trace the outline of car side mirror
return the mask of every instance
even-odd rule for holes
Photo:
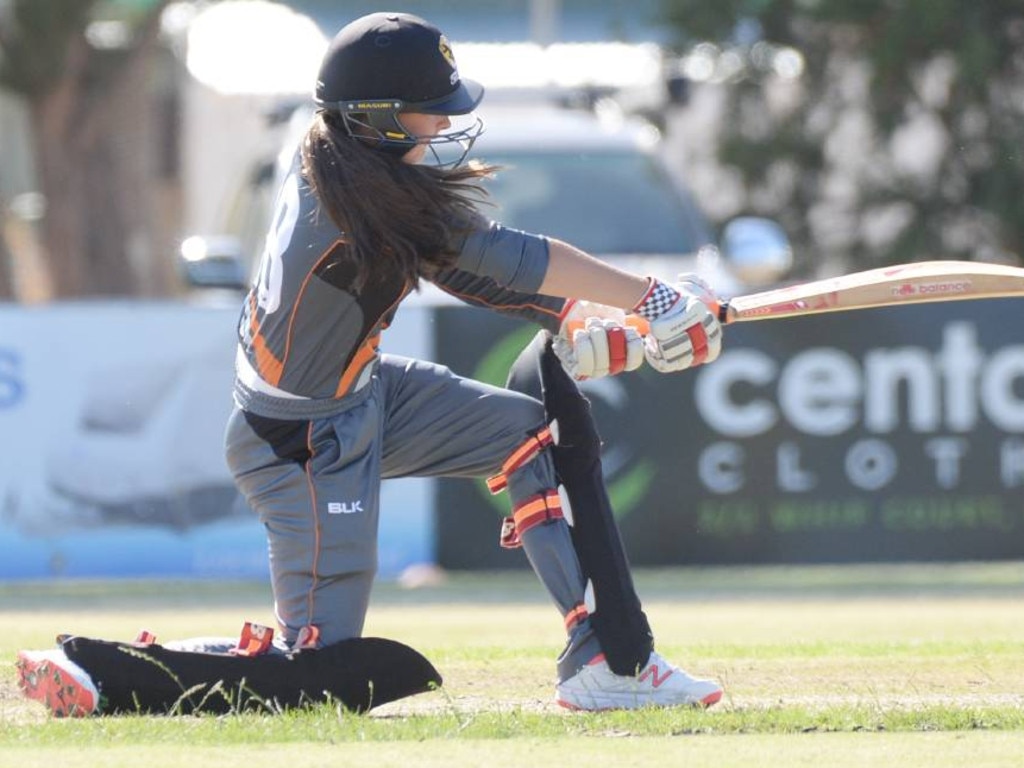
[[[190,236],[182,242],[179,254],[179,264],[185,281],[188,286],[201,289],[210,288],[244,290],[248,289],[248,281],[244,264],[242,244],[238,238],[231,236]]]
[[[777,282],[791,269],[793,261],[792,248],[788,237],[780,225],[769,219],[758,217],[738,217],[728,222],[723,230],[721,242],[722,251],[732,271],[738,279],[749,285],[765,285]]]

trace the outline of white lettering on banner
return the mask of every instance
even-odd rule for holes
[[[24,385],[20,368],[20,358],[14,350],[0,349],[0,409],[11,408],[18,404],[24,396]]]
[[[1001,472],[1000,476],[1004,487],[1013,488],[1024,485],[1024,440],[1017,438],[1012,438],[1007,440],[1002,444],[1000,454],[1000,466]]]
[[[901,406],[906,405],[908,426],[915,432],[933,432],[941,426],[943,409],[941,405],[939,377],[926,349],[903,348],[890,350],[877,350],[865,354],[864,378],[866,383],[864,414],[865,427],[873,433],[892,433],[901,425]],[[901,397],[901,389],[905,389],[906,397]]]
[[[858,404],[863,395],[857,362],[849,354],[833,349],[815,349],[796,355],[782,371],[779,381],[779,404],[789,423],[805,434],[829,436],[843,433],[856,424],[858,419]]]
[[[760,351],[748,349],[739,349],[724,352],[714,365],[703,367],[696,381],[696,402],[703,419],[718,432],[731,437],[749,437],[767,432],[776,424],[778,419],[775,407],[767,400],[755,400],[748,402],[741,402],[732,398],[734,386],[746,384],[756,387],[768,385],[776,378],[778,367],[773,359]]]
[[[849,483],[864,492],[882,491],[894,481],[899,470],[899,457],[891,444],[881,439],[870,438],[854,442],[845,451],[842,468]],[[697,458],[698,474],[704,488],[717,495],[732,494],[747,489],[749,472],[749,451],[738,442],[720,441],[707,445]],[[791,493],[812,491],[818,484],[818,470],[822,468],[814,453],[791,441],[786,441],[776,447],[773,460],[778,490]],[[938,437],[927,441],[920,451],[933,463],[935,485],[944,490],[954,490],[960,483],[962,463],[968,454],[968,441],[958,437]],[[1006,489],[1024,486],[1024,439],[1009,438],[1002,442],[999,451],[999,478]]]
[[[779,446],[777,464],[777,480],[779,489],[788,492],[801,492],[813,489],[817,484],[817,476],[801,467],[799,446],[793,443],[787,442]]]
[[[868,350],[861,364],[846,352],[830,348],[814,348],[798,353],[782,367],[766,353],[752,349],[726,350],[715,364],[701,370],[696,381],[695,402],[704,422],[724,436],[738,439],[767,433],[782,420],[806,435],[829,436],[842,434],[860,423],[868,433],[889,434],[904,424],[914,433],[929,434],[942,430],[965,432],[976,428],[983,414],[996,428],[1008,432],[1024,432],[1024,401],[1017,386],[1024,378],[1024,345],[1005,347],[987,358],[977,342],[977,329],[971,322],[959,321],[946,324],[938,352],[919,347]]]
[[[698,464],[698,472],[705,487],[718,494],[728,494],[742,489],[744,482],[742,467],[744,457],[742,447],[735,443],[727,442],[718,442],[707,447],[701,454]]]
[[[936,473],[936,482],[941,488],[949,490],[956,487],[959,483],[961,462],[968,450],[967,441],[961,438],[935,438],[926,442],[924,451],[934,460]]]
[[[1024,432],[1024,400],[1015,395],[1014,384],[1024,378],[1024,347],[1017,346],[1002,349],[993,356],[987,368],[988,375],[982,377],[980,397],[987,415],[995,425],[1008,432]]]
[[[853,485],[865,491],[879,490],[889,484],[896,475],[898,468],[898,458],[891,446],[885,442],[877,439],[867,439],[856,442],[847,452],[844,464],[847,476]]]

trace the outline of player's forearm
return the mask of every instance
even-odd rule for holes
[[[587,300],[627,310],[631,309],[643,298],[648,286],[648,279],[605,263],[562,241],[551,239],[549,249],[549,265],[539,292],[546,295]]]

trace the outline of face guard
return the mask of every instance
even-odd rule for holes
[[[401,158],[417,145],[426,145],[433,160],[430,164],[442,168],[453,168],[462,163],[470,151],[475,141],[484,131],[484,122],[473,113],[449,116],[452,122],[451,128],[435,136],[418,137],[409,133],[401,121],[401,112],[415,112],[433,114],[430,103],[409,104],[396,99],[393,100],[351,101],[320,105],[324,108],[341,115],[345,128],[349,135],[359,139],[375,149]]]

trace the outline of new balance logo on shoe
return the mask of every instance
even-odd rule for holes
[[[327,506],[328,514],[336,515],[341,514],[352,514],[359,513],[363,511],[361,499],[356,501],[348,503],[336,502],[329,502]]]
[[[659,667],[655,664],[650,664],[644,672],[638,678],[639,682],[644,683],[650,678],[652,687],[657,689],[672,675],[675,670],[670,666],[664,674],[659,675]]]

